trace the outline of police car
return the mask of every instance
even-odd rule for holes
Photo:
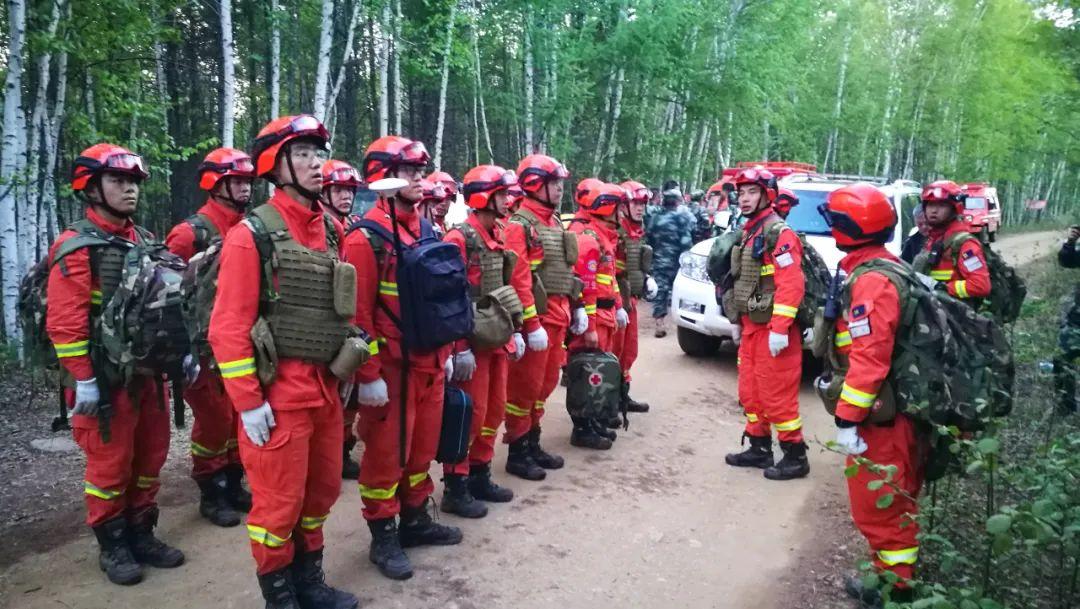
[[[889,183],[885,179],[810,173],[795,173],[778,179],[780,187],[791,189],[799,198],[800,202],[792,211],[786,222],[794,229],[806,235],[807,242],[818,251],[833,273],[844,254],[837,248],[827,225],[817,210],[830,192],[859,181],[874,183],[889,196],[898,212],[899,223],[892,239],[886,245],[888,250],[899,256],[906,229],[911,223],[911,210],[918,204],[921,186],[914,181],[900,180]],[[715,288],[706,274],[706,261],[714,239],[708,239],[698,243],[680,257],[680,267],[672,288],[671,313],[675,321],[679,346],[689,356],[705,356],[717,352],[723,340],[731,338],[733,323],[722,314],[716,300]],[[728,230],[740,230],[741,222],[730,222]]]

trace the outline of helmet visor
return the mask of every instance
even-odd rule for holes
[[[141,156],[131,153],[122,153],[108,156],[105,160],[104,167],[107,170],[114,170],[145,175],[147,174],[143,160]]]
[[[431,158],[426,148],[422,142],[416,141],[403,148],[399,155],[399,162],[403,164],[416,165],[427,165]]]
[[[354,168],[349,167],[335,170],[329,174],[327,182],[330,183],[353,183],[358,184],[362,182],[358,171]]]
[[[947,189],[941,186],[931,186],[924,189],[922,195],[922,199],[928,201],[959,201],[963,200],[963,196],[955,193],[952,193]]]

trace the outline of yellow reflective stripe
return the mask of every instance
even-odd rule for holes
[[[222,378],[227,379],[235,378],[255,373],[256,369],[254,356],[242,359],[225,362],[220,362],[218,365]]]
[[[614,293],[618,294],[619,293],[621,292],[619,286],[618,282],[617,281],[614,285]]]
[[[523,312],[523,320],[527,320],[537,316],[537,310],[535,305],[531,305],[525,308]]]
[[[369,355],[374,356],[379,354],[379,340],[373,340],[368,343],[368,347]]]
[[[308,530],[314,530],[322,527],[328,517],[328,513],[327,515],[310,517],[310,516],[301,517],[301,528]]]
[[[60,344],[53,344],[58,358],[63,358],[80,356],[89,354],[89,339],[75,342]]]
[[[625,270],[626,266],[626,265],[625,261],[620,260],[616,260],[615,265],[618,270]]]
[[[480,433],[481,437],[491,437],[496,435],[497,429],[489,427],[482,427]]]
[[[845,382],[842,387],[840,398],[849,403],[858,407],[865,408],[870,408],[876,399],[876,395],[868,393],[855,389]]]
[[[837,332],[834,338],[834,343],[836,347],[843,347],[848,346],[852,344],[852,338],[849,331]]]
[[[218,456],[224,454],[228,451],[228,445],[219,450],[210,449],[194,441],[191,441],[190,446],[190,451],[193,456],[207,458]]]
[[[597,305],[593,304],[587,304],[584,308],[587,315],[595,315],[597,311]]]
[[[882,550],[878,551],[878,556],[883,563],[889,566],[893,566],[899,564],[913,564],[917,561],[919,552],[919,546],[895,550]]]
[[[124,490],[123,489],[115,491],[101,488],[88,481],[84,481],[84,493],[104,500],[112,500],[117,498],[124,494]]]
[[[282,538],[271,533],[264,528],[249,524],[247,526],[250,540],[262,544],[268,547],[275,548],[280,547],[287,543],[291,537],[291,531],[288,537]]]
[[[802,428],[802,422],[801,417],[795,419],[780,423],[773,424],[775,428],[779,431],[793,431]]]
[[[369,499],[380,500],[387,500],[393,498],[397,492],[398,484],[396,483],[391,487],[386,489],[366,486],[362,484],[359,485],[359,489],[361,497]]]
[[[770,264],[768,265],[762,265],[760,273],[761,276],[769,276],[775,274],[775,266]]]
[[[90,295],[90,303],[93,305],[98,305],[102,304],[103,300],[103,293],[99,290],[91,290]]]
[[[531,260],[530,263],[531,269],[534,270],[543,262],[543,257],[539,257],[541,258]]]
[[[506,413],[513,416],[517,416],[522,417],[531,415],[528,410],[521,408],[514,404],[507,402],[506,405]]]
[[[773,310],[773,314],[776,315],[789,318],[795,318],[799,308],[781,304],[774,303]]]
[[[399,296],[398,288],[398,284],[396,282],[380,281],[379,284],[379,293],[383,295],[394,296]]]
[[[951,279],[953,275],[953,270],[949,269],[944,270],[930,270],[930,277],[935,280],[940,281],[946,281]]]
[[[959,280],[954,283],[954,287],[957,297],[962,298],[968,298],[969,294],[967,290],[967,280]]]
[[[596,277],[597,283],[601,285],[611,285],[613,279],[611,275],[605,274],[597,274]]]
[[[148,489],[150,488],[159,481],[159,477],[143,476],[138,476],[136,483],[136,486],[141,489]]]
[[[759,419],[758,415],[753,413],[745,413],[745,416],[748,422],[752,423],[756,423],[760,420]]]
[[[410,475],[408,479],[410,487],[415,487],[421,484],[428,479],[428,474],[425,472]]]
[[[539,400],[535,402],[534,409],[536,410],[543,411],[545,407],[545,402],[541,400]]]

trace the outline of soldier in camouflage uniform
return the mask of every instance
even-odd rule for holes
[[[649,219],[646,228],[646,237],[648,244],[654,249],[652,269],[652,274],[658,285],[657,295],[653,301],[653,317],[656,324],[655,337],[661,338],[667,335],[666,319],[670,303],[672,286],[679,266],[679,257],[692,246],[693,217],[678,208],[683,196],[674,182],[665,183],[662,208]]]
[[[691,194],[691,202],[686,205],[685,209],[693,218],[693,224],[692,237],[693,243],[697,243],[711,237],[711,220],[710,215],[704,204],[704,191],[696,190]]]
[[[1065,300],[1059,336],[1061,351],[1054,361],[1055,386],[1060,398],[1060,409],[1064,412],[1076,412],[1076,386],[1077,378],[1076,362],[1080,355],[1080,285],[1076,285],[1072,299]],[[1077,241],[1080,237],[1080,226],[1073,226],[1068,230],[1067,237],[1058,254],[1059,263],[1066,268],[1080,268],[1080,251],[1077,247]]]

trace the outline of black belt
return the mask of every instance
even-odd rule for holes
[[[616,303],[615,299],[609,298],[603,299],[597,299],[597,309],[611,309],[615,308]]]

